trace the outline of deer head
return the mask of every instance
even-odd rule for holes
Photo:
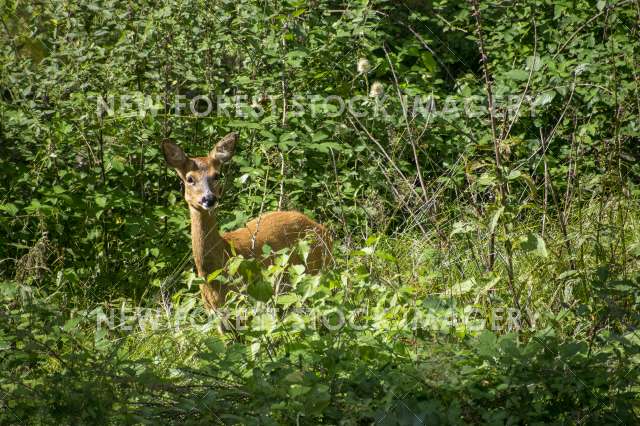
[[[172,141],[163,141],[162,150],[167,164],[175,169],[184,184],[185,190],[185,198],[190,207],[200,211],[208,211],[216,205],[221,196],[220,172],[222,165],[230,160],[234,153],[235,144],[238,139],[238,133],[230,133],[221,139],[213,148],[206,157],[188,157],[182,149]]]

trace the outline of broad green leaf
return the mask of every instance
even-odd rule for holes
[[[554,91],[546,91],[537,96],[534,101],[532,105],[532,106],[537,107],[546,105],[550,103],[554,98],[556,94]]]
[[[452,233],[451,231],[450,237],[460,234],[464,234],[472,232],[476,229],[474,227],[472,224],[465,222],[456,222],[453,226]]]
[[[456,284],[453,285],[450,292],[451,295],[461,295],[467,293],[473,289],[476,285],[476,281],[474,277],[464,281],[460,283]]]
[[[4,204],[0,205],[0,210],[7,212],[9,215],[14,216],[16,215],[19,209],[18,208],[15,204],[11,203],[6,203],[8,204]]]
[[[534,72],[540,70],[542,66],[542,61],[539,55],[537,54],[534,56],[529,56],[527,59],[527,71],[533,69]]]
[[[505,208],[503,205],[496,210],[491,219],[489,226],[489,232],[491,233],[495,232],[497,226],[501,217],[504,212]]]
[[[509,71],[505,73],[505,76],[513,80],[520,81],[527,81],[529,77],[529,72],[519,69],[515,69]]]
[[[273,289],[270,283],[264,280],[255,280],[248,285],[247,291],[250,296],[257,300],[262,302],[266,302],[270,300],[273,295]]]
[[[224,269],[217,269],[210,273],[207,277],[207,282],[209,282],[209,283],[213,281],[222,273]]]
[[[262,129],[263,125],[262,124],[248,121],[243,121],[233,120],[228,123],[229,127],[241,128],[258,129]]]
[[[548,254],[545,242],[544,241],[541,236],[533,233],[528,233],[526,241],[520,244],[522,249],[527,252],[531,252],[536,255],[544,258],[548,257]]]

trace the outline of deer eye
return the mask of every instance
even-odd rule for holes
[[[195,181],[194,180],[192,176],[187,176],[186,181],[190,184],[194,184]]]

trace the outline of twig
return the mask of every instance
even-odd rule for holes
[[[419,160],[415,143],[408,119],[407,110],[402,93],[400,89],[396,73],[388,53],[387,47],[383,44],[382,46],[393,77],[394,78],[395,86],[401,106],[408,136],[409,141],[411,145],[415,164],[416,166],[416,172],[423,194],[424,202],[428,201],[426,189],[423,179]]]
[[[520,98],[518,103],[517,108],[509,125],[504,135],[501,139],[505,141],[508,137],[515,122],[516,121],[524,99],[529,88],[533,73],[536,64],[537,44],[537,28],[535,18],[533,16],[532,20],[534,32],[534,41],[533,62],[530,68],[527,82],[524,90]]]
[[[440,60],[438,56],[419,33],[415,31],[415,29],[409,25],[405,24],[406,28],[414,35],[427,51],[431,53],[433,57],[447,74],[448,76],[454,84],[454,87],[459,87],[458,83],[453,75],[449,69],[444,62]]]
[[[490,115],[490,121],[491,131],[494,149],[496,172],[496,176],[499,182],[498,193],[500,200],[503,204],[506,202],[505,197],[506,189],[502,178],[502,174],[500,154],[500,142],[497,137],[496,132],[496,119],[492,92],[491,75],[488,64],[488,58],[485,51],[480,13],[477,0],[469,0],[472,7],[476,23],[476,33],[478,40],[478,47],[481,57],[480,59],[482,64],[483,72],[487,94],[488,104]],[[496,254],[495,244],[496,240],[495,228],[491,233],[489,240],[489,259],[488,270],[492,271],[495,264]]]
[[[380,143],[362,124],[355,115],[352,114],[352,117],[347,117],[353,127],[357,130],[358,128],[362,129],[369,138],[378,148],[382,154],[396,172],[402,179],[416,198],[421,199],[420,195],[418,194],[413,185],[402,172]],[[406,208],[412,217],[416,218],[416,223],[422,232],[426,235],[426,231],[422,225],[417,219],[415,215],[410,208]],[[383,170],[383,172],[393,190],[395,191],[393,183]],[[357,127],[353,120],[357,121],[358,125]]]
[[[281,174],[280,183],[280,195],[278,203],[278,211],[282,210],[282,208],[284,197],[284,181],[285,177],[284,174],[285,164],[285,160],[283,154],[281,150],[278,150],[279,155],[280,157],[281,163],[280,176]]]
[[[475,18],[476,22],[476,32],[478,40],[478,48],[481,56],[480,60],[482,64],[483,72],[488,100],[488,104],[490,115],[490,120],[492,137],[494,144],[494,150],[496,166],[498,169],[498,174],[502,174],[500,170],[501,165],[499,147],[499,142],[496,133],[496,119],[492,92],[491,75],[488,64],[488,58],[485,51],[480,13],[477,0],[470,0],[473,10],[472,14]]]

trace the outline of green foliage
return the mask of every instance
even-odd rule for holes
[[[511,422],[524,423],[557,421],[576,422],[588,415],[590,423],[633,422],[636,407],[625,391],[638,381],[638,370],[621,360],[639,358],[637,336],[630,334],[613,337],[608,330],[597,338],[610,343],[598,344],[588,340],[564,337],[548,326],[524,338],[510,332],[500,336],[488,331],[471,331],[467,339],[451,337],[446,295],[439,301],[440,311],[431,309],[433,300],[411,305],[413,290],[372,286],[367,275],[350,283],[349,290],[332,294],[326,291],[353,275],[333,273],[323,277],[293,276],[293,290],[266,305],[238,295],[227,308],[252,309],[251,319],[231,335],[217,337],[206,332],[211,322],[180,322],[181,308],[204,320],[193,297],[176,306],[173,316],[162,312],[142,313],[124,305],[114,316],[99,308],[91,312],[60,309],[60,296],[45,297],[30,293],[30,288],[5,281],[1,301],[10,309],[2,314],[1,345],[6,352],[2,359],[5,413],[2,422],[55,420],[62,423],[95,422],[107,417],[114,422],[229,422],[233,423],[290,422],[302,419],[306,422],[369,421],[402,425],[414,418],[426,423]],[[446,326],[440,331],[419,325],[408,329],[404,323],[422,314]],[[290,309],[277,314],[268,307],[301,307],[304,300],[305,314]],[[637,298],[637,282],[616,283],[616,290],[632,289]],[[346,313],[346,326],[336,326],[334,312]],[[279,274],[272,269],[262,277],[274,284]],[[577,327],[590,322],[586,314],[573,319]],[[589,305],[597,310],[608,303],[594,301]],[[366,309],[362,309],[362,300],[370,301]]]
[[[0,7],[0,424],[16,423],[451,424],[638,423],[640,265],[639,166],[638,10],[634,2],[530,1],[498,5],[488,2],[354,0],[125,2],[110,0],[31,3],[7,0]],[[203,155],[229,130],[241,133],[236,155],[224,174],[225,193],[217,212],[223,231],[238,228],[264,210],[298,209],[326,224],[335,236],[334,266],[320,276],[308,276],[289,251],[268,253],[277,260],[268,269],[251,259],[234,258],[211,276],[231,287],[228,318],[210,318],[201,310],[191,260],[188,216],[176,175],[165,166],[158,144],[171,137],[191,155]],[[201,95],[211,97],[213,113],[199,115],[188,112],[191,101],[199,113],[207,109]],[[295,249],[303,260],[309,249],[303,242]]]

